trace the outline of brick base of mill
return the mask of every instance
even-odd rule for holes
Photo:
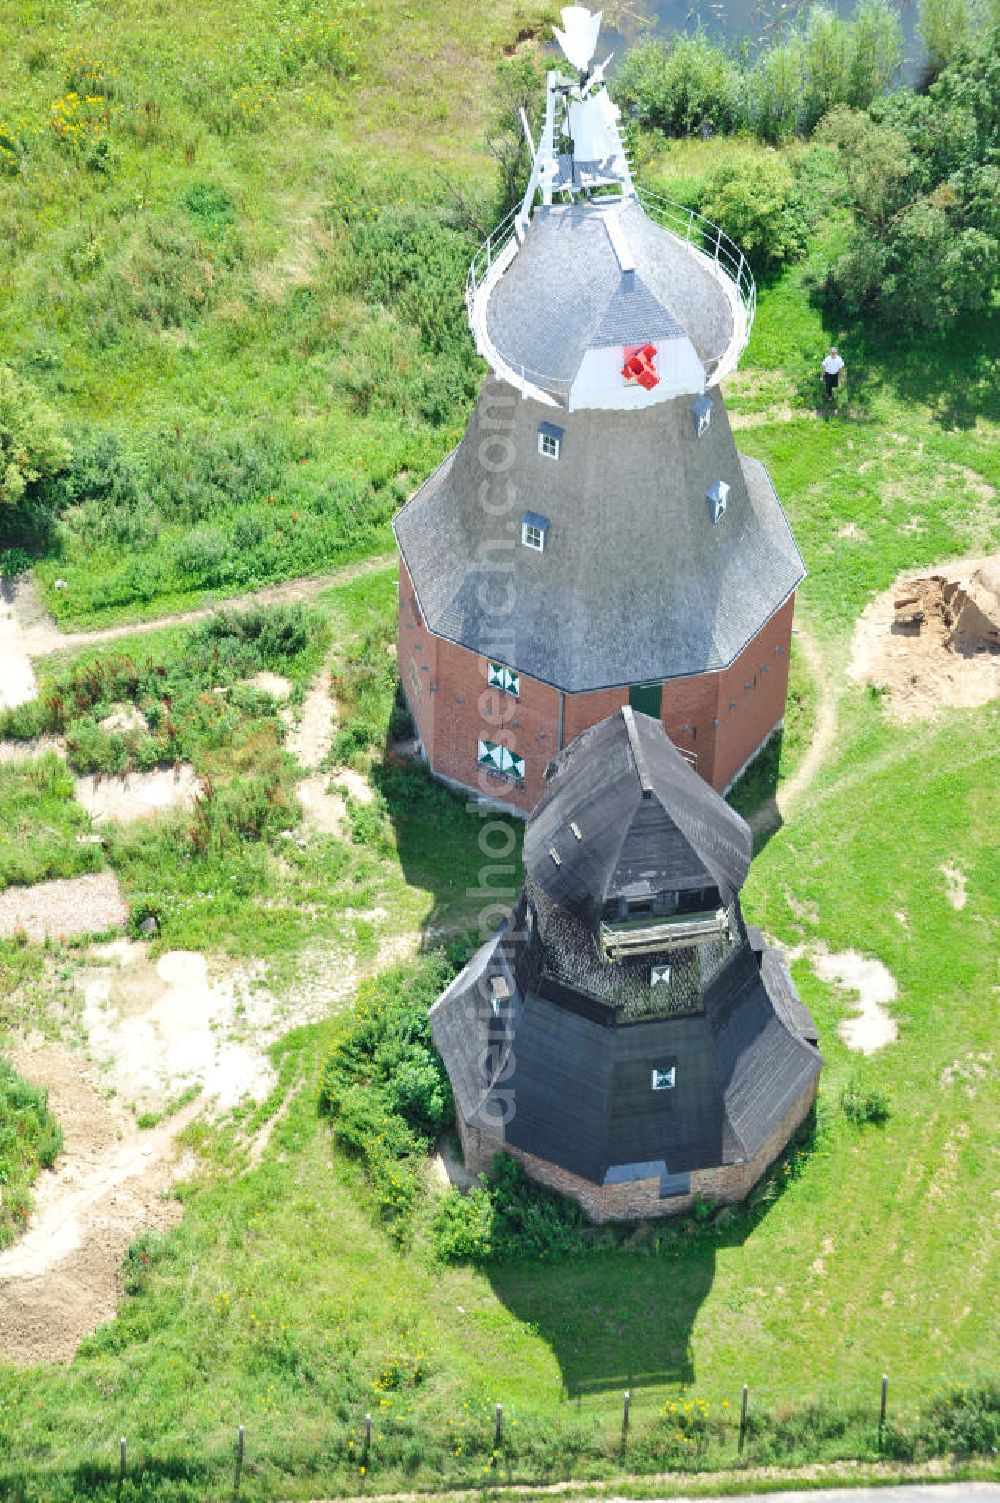
[[[811,1110],[818,1090],[815,1080],[794,1102],[753,1158],[727,1165],[691,1171],[689,1193],[663,1196],[659,1177],[618,1184],[598,1185],[507,1143],[466,1122],[458,1111],[457,1120],[466,1168],[475,1175],[487,1172],[497,1152],[508,1152],[520,1162],[529,1178],[576,1201],[590,1220],[597,1223],[648,1219],[680,1214],[690,1210],[696,1197],[720,1204],[742,1201],[785,1147]]]
[[[398,660],[401,683],[425,757],[433,773],[446,782],[468,789],[515,812],[529,813],[544,791],[544,770],[557,753],[583,731],[628,704],[660,717],[669,736],[713,788],[724,791],[782,723],[786,702],[794,597],[789,597],[728,669],[651,685],[629,686],[572,694],[522,674],[507,676],[516,692],[497,686],[498,673],[485,658],[431,633],[424,622],[405,564],[400,560]],[[505,748],[517,761],[506,773],[484,759],[484,743]]]

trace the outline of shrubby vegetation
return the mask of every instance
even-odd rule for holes
[[[898,16],[886,0],[859,0],[853,20],[843,20],[822,4],[813,5],[803,24],[763,51],[756,60],[732,54],[700,32],[692,36],[682,34],[631,49],[615,78],[616,95],[644,126],[671,135],[744,131],[760,135],[765,141],[780,142],[796,134],[808,134],[826,111],[840,104],[865,110],[892,86],[903,52]]]
[[[866,115],[844,109],[833,110],[821,123],[817,136],[837,149],[854,222],[847,250],[829,267],[828,286],[851,315],[876,314],[899,327],[940,329],[951,325],[961,314],[990,309],[996,292],[1000,250],[1000,25],[984,33],[977,45],[943,71],[925,96],[901,90]]]
[[[991,308],[1000,267],[1000,114],[1000,18],[970,0],[925,0],[922,26],[941,38],[931,52],[935,80],[925,92],[893,86],[900,55],[898,20],[884,0],[861,0],[852,21],[841,20],[820,5],[811,9],[803,25],[750,61],[697,34],[645,44],[629,53],[616,78],[617,92],[640,125],[665,136],[743,132],[780,145],[795,136],[809,137],[809,148],[744,160],[733,154],[685,200],[723,228],[744,250],[759,273],[801,257],[821,218],[849,209],[848,245],[831,258],[815,290],[843,318],[877,318],[882,327],[945,329],[964,314]]]
[[[0,1248],[6,1246],[23,1227],[30,1211],[30,1187],[39,1169],[53,1164],[62,1146],[62,1132],[48,1107],[47,1094],[27,1084],[4,1059],[0,1056]]]
[[[61,758],[50,752],[40,757],[0,765],[0,890],[12,885],[27,885],[43,880],[71,877],[100,870],[104,861],[100,845],[89,841],[90,819],[75,799],[73,779]]]
[[[891,1106],[887,1095],[883,1089],[866,1082],[862,1075],[853,1074],[841,1092],[841,1105],[845,1115],[855,1126],[861,1126],[867,1123],[881,1124],[887,1121],[891,1115]]]
[[[32,384],[20,378],[9,366],[0,364],[0,506],[15,507],[22,503],[29,504],[39,485],[59,473],[69,463],[71,452],[56,412],[46,404]]]
[[[432,1041],[427,1013],[455,969],[443,955],[435,955],[415,966],[390,970],[363,984],[346,1030],[334,1043],[323,1066],[320,1089],[320,1109],[333,1118],[335,1135],[342,1146],[360,1160],[380,1215],[403,1237],[420,1191],[423,1159],[432,1143],[454,1118],[450,1083]]]
[[[445,1262],[478,1264],[521,1257],[545,1260],[581,1250],[580,1232],[587,1222],[575,1203],[529,1181],[517,1160],[507,1154],[498,1154],[487,1177],[465,1195],[453,1188],[443,1196],[435,1213],[433,1235],[436,1254]]]

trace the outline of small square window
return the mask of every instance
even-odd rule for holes
[[[544,551],[547,531],[549,526],[548,519],[531,512],[526,512],[522,518],[521,540],[523,545],[539,552]]]
[[[668,963],[667,965],[651,965],[650,980],[651,989],[663,985],[669,985],[671,978],[671,967]]]
[[[538,429],[538,451],[542,456],[557,460],[560,454],[563,429],[549,422],[543,422]]]
[[[712,399],[706,394],[701,394],[693,404],[691,410],[695,433],[695,438],[700,439],[708,430],[711,422],[712,412]]]
[[[676,1084],[676,1066],[671,1066],[663,1069],[653,1067],[651,1073],[651,1088],[654,1092],[674,1089]]]

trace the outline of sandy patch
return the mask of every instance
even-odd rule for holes
[[[37,685],[19,621],[15,617],[10,598],[9,588],[4,588],[4,592],[0,597],[0,709],[10,708],[34,699],[37,694]]]
[[[133,732],[146,732],[149,728],[147,718],[136,705],[128,703],[115,704],[110,713],[100,721],[101,727],[110,732],[126,733]]]
[[[10,938],[16,930],[23,930],[29,939],[40,940],[103,932],[123,926],[129,913],[115,876],[108,871],[67,879],[60,879],[38,883],[30,887],[10,887],[0,894],[0,936]]]
[[[430,1162],[430,1171],[434,1184],[444,1192],[453,1187],[465,1193],[477,1184],[479,1177],[467,1169],[460,1155],[455,1153],[452,1143],[446,1138],[441,1138],[437,1144],[435,1153]]]
[[[369,782],[364,776],[353,769],[346,767],[339,770],[335,775],[335,783],[347,790],[348,795],[360,804],[369,804],[374,800],[375,794]]]
[[[870,682],[888,691],[890,713],[899,720],[933,717],[942,707],[976,707],[1000,696],[1000,554],[937,567],[933,572],[900,575],[892,589],[877,597],[865,610],[856,626],[848,675],[857,682]]]
[[[24,1236],[0,1255],[0,1353],[4,1360],[26,1365],[34,1362],[69,1360],[83,1337],[114,1315],[120,1290],[120,1267],[126,1250],[143,1229],[165,1229],[180,1218],[180,1205],[166,1197],[175,1174],[173,1138],[191,1115],[180,1115],[151,1132],[140,1133],[117,1106],[100,1098],[82,1056],[57,1045],[24,1045],[13,1053],[14,1066],[31,1082],[44,1088],[64,1132],[64,1149],[52,1171],[43,1171],[34,1188],[35,1209]]]
[[[816,420],[819,415],[815,410],[803,409],[793,409],[788,403],[782,403],[775,406],[753,412],[733,412],[729,414],[730,427],[734,430],[745,429],[776,424],[783,424],[803,420]]]
[[[338,793],[328,791],[330,780],[328,775],[320,773],[301,780],[297,786],[297,793],[307,824],[318,831],[340,837],[344,835],[347,825],[347,812],[344,798]]]
[[[865,542],[869,541],[868,534],[865,532],[854,523],[848,523],[839,529],[837,533],[838,539],[849,541],[861,541]]]
[[[967,905],[966,875],[955,863],[943,863],[939,869],[945,879],[947,900],[955,910],[960,911]]]
[[[854,1003],[858,1016],[840,1021],[837,1032],[848,1047],[868,1055],[897,1040],[899,1027],[886,1008],[899,995],[896,981],[880,961],[866,958],[853,950],[836,954],[817,953],[810,956],[813,969],[819,979],[858,994]]]
[[[304,768],[318,770],[328,754],[332,740],[334,707],[328,684],[329,671],[325,666],[305,697],[298,725],[293,725],[289,719],[290,729],[286,744],[289,751]]]
[[[291,681],[285,677],[269,671],[264,670],[244,681],[248,686],[259,690],[268,694],[277,701],[283,701],[289,699],[292,689]]]
[[[36,758],[50,752],[65,757],[65,744],[62,738],[50,736],[43,736],[27,741],[18,741],[4,740],[0,741],[0,765]]]
[[[120,776],[86,775],[75,779],[77,799],[97,824],[109,820],[121,822],[150,817],[171,808],[192,806],[201,792],[200,781],[190,764],[183,763],[171,768],[162,768],[147,772],[135,772]]]
[[[943,1087],[948,1088],[961,1084],[970,1099],[975,1099],[980,1084],[993,1076],[993,1051],[970,1051],[944,1068],[939,1078],[939,1084]]]
[[[273,1069],[265,1053],[272,999],[259,1000],[246,975],[237,973],[210,980],[207,961],[199,953],[171,951],[152,964],[138,947],[115,957],[118,967],[84,976],[84,1020],[92,1056],[102,1068],[102,1079],[126,1099],[144,1108],[159,1108],[194,1086],[224,1109],[234,1106],[246,1095],[262,1101],[275,1081]]]

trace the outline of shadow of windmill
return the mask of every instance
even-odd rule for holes
[[[580,1254],[546,1261],[524,1260],[496,1265],[489,1272],[492,1288],[505,1307],[547,1344],[558,1364],[567,1398],[579,1400],[589,1396],[669,1385],[691,1386],[698,1380],[691,1339],[700,1312],[713,1287],[720,1252],[741,1248],[808,1167],[816,1144],[814,1111],[809,1114],[786,1149],[742,1206],[724,1208],[699,1220],[694,1216],[585,1233]]]
[[[477,808],[470,795],[450,789],[433,778],[423,763],[395,755],[387,748],[382,761],[372,770],[372,782],[385,801],[402,870],[409,887],[427,893],[433,902],[422,926],[425,948],[457,943],[469,948],[485,941],[500,924],[519,893],[523,879],[521,856],[524,822],[504,813]]]

